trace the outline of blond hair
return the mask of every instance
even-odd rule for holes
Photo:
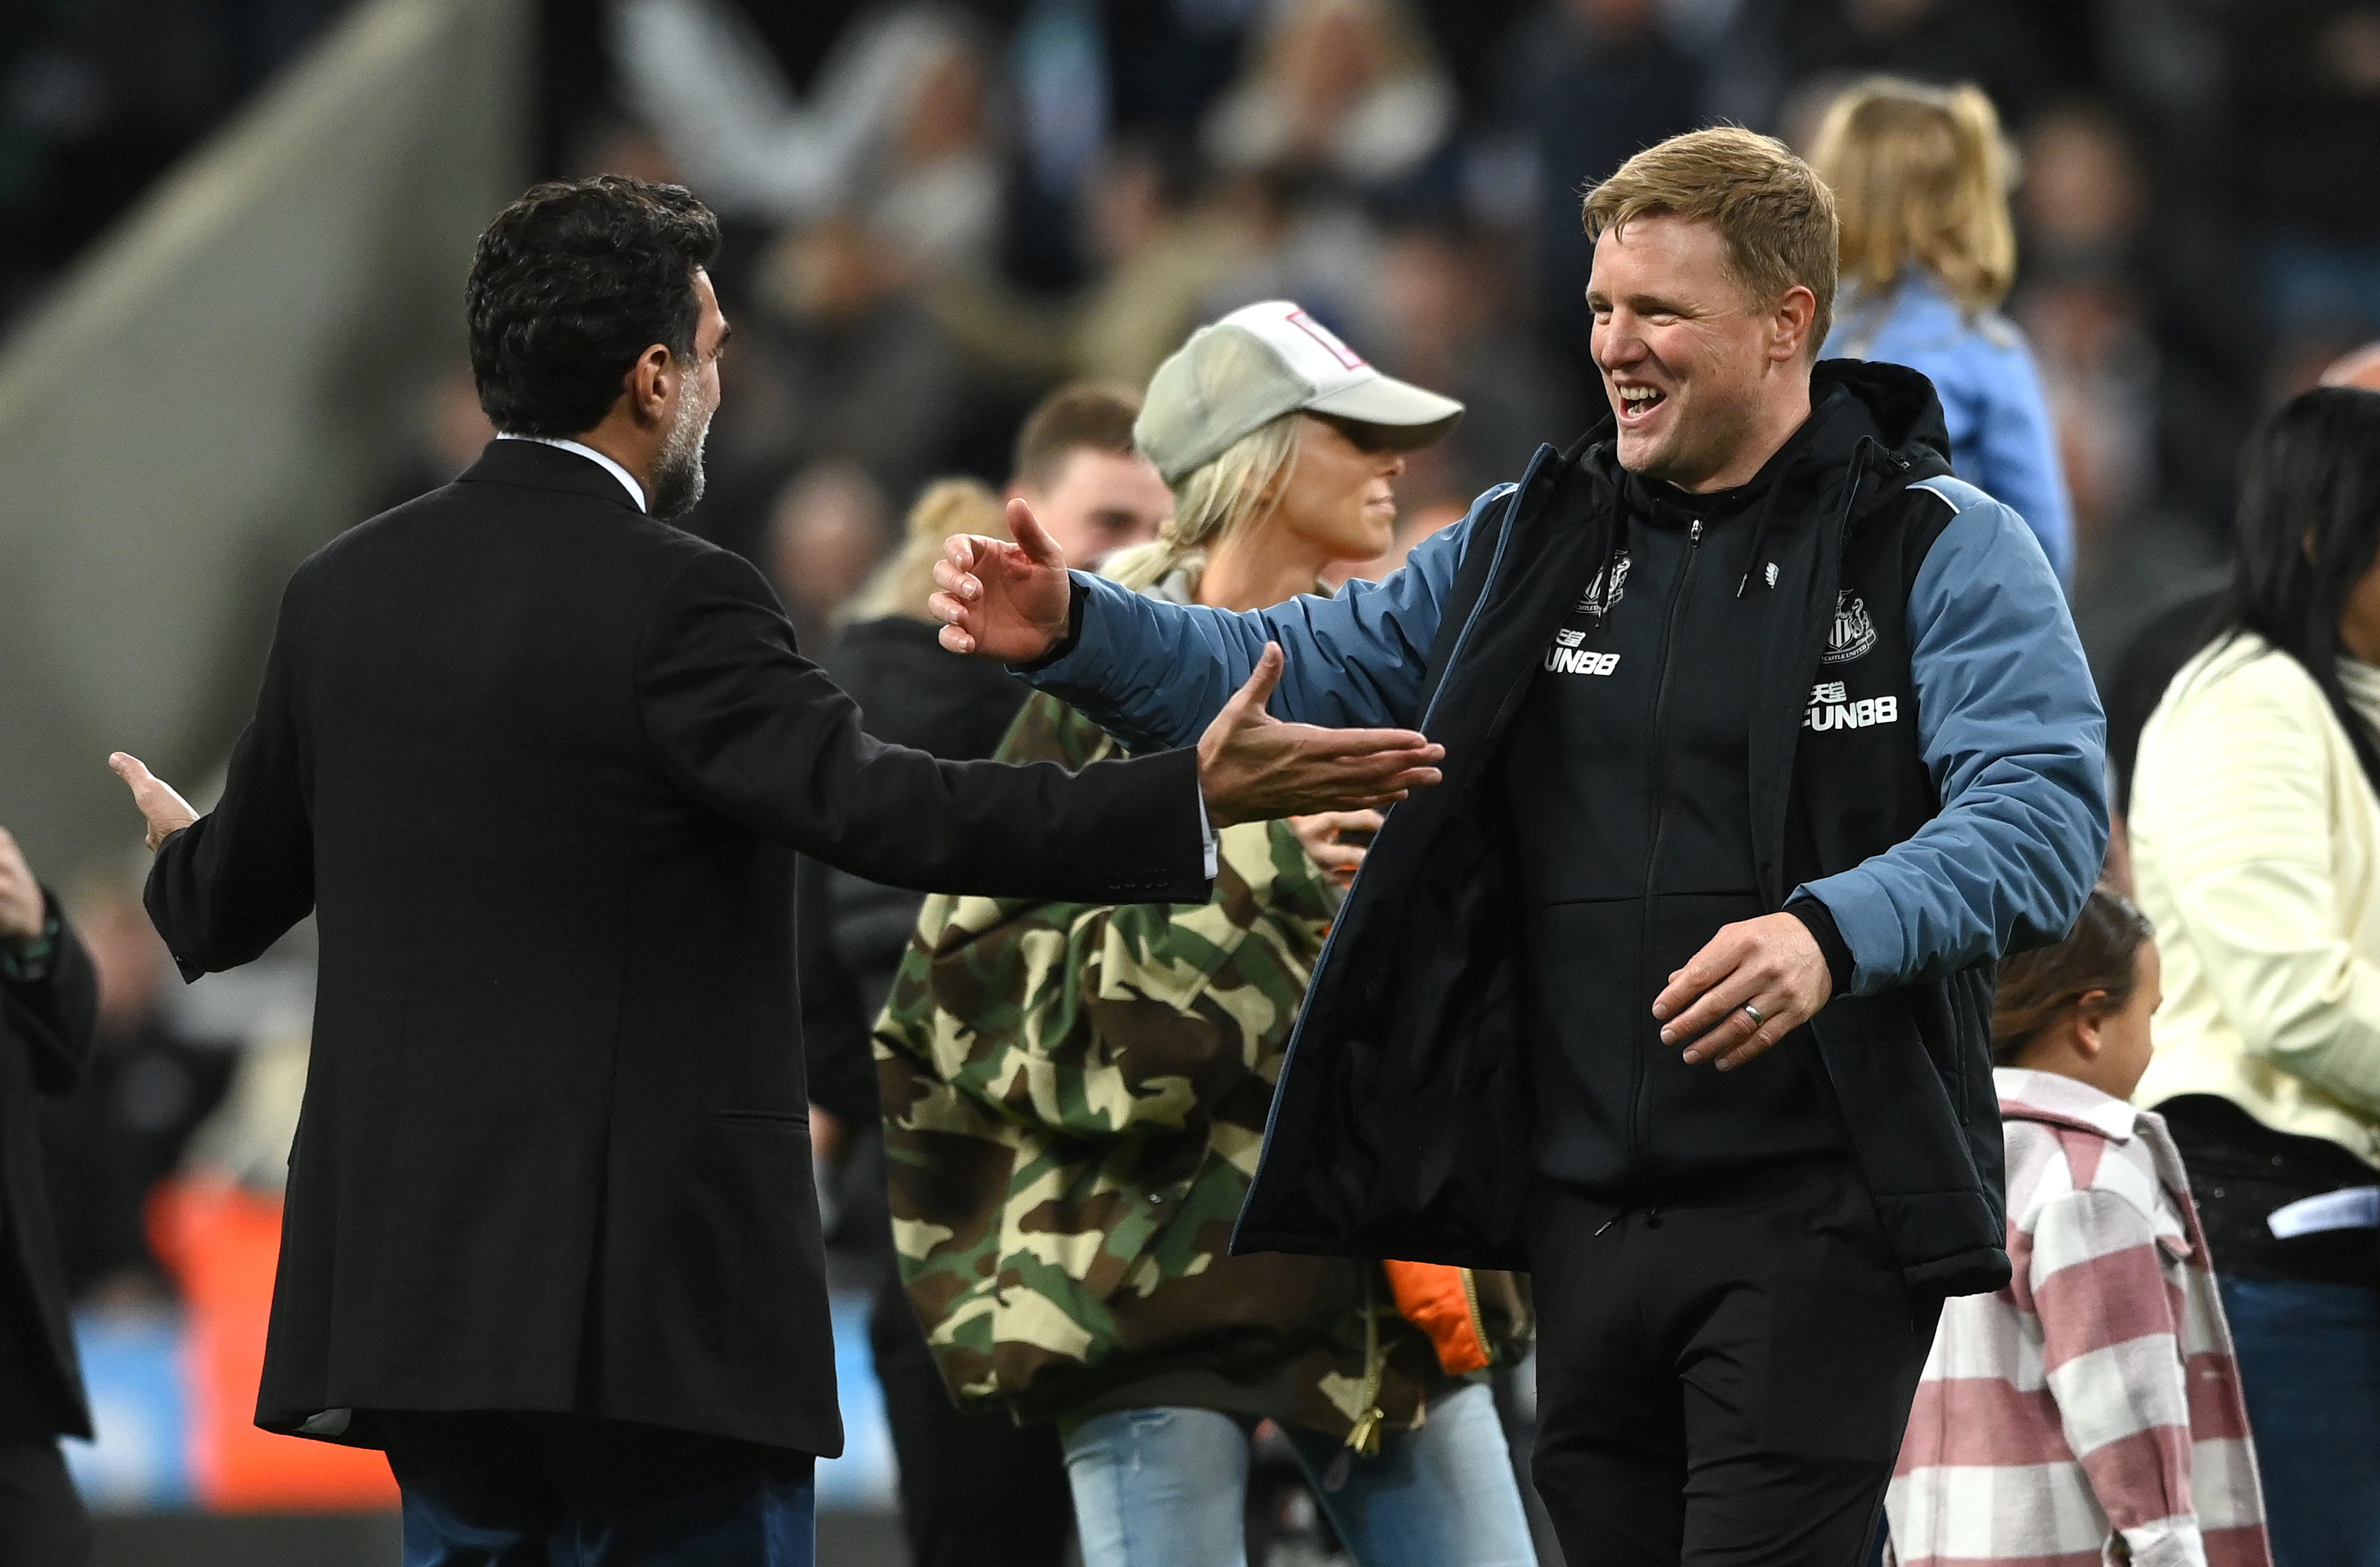
[[[1103,574],[1136,589],[1152,585],[1184,566],[1202,563],[1207,551],[1225,538],[1266,516],[1275,507],[1294,467],[1299,447],[1301,414],[1292,410],[1260,425],[1171,485],[1174,512],[1152,543],[1116,553],[1103,566]]]
[[[1946,90],[1890,78],[1877,78],[1854,85],[1833,101],[1820,124],[1812,160],[1834,191],[1840,217],[1840,268],[1865,292],[1891,290],[1910,265],[1923,266],[1969,314],[1993,309],[2005,298],[2014,279],[2017,250],[2008,199],[2013,166],[1990,98],[1972,84]]]
[[[1712,224],[1726,241],[1729,271],[1748,298],[1767,306],[1798,285],[1810,290],[1816,303],[1804,352],[1814,358],[1831,324],[1839,260],[1835,199],[1812,168],[1777,140],[1734,127],[1719,127],[1676,136],[1635,154],[1585,197],[1582,214],[1590,241],[1643,217],[1667,216]]]
[[[882,564],[833,615],[837,626],[897,616],[940,626],[927,608],[927,599],[935,591],[932,572],[950,534],[972,533],[1006,540],[1011,537],[1001,500],[989,487],[972,478],[951,478],[933,481],[919,494],[905,521],[904,541],[898,552]]]

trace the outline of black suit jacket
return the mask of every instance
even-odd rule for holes
[[[84,947],[61,914],[57,941],[43,978],[25,983],[0,976],[0,1440],[43,1439],[61,1433],[89,1439],[91,1429],[71,1323],[70,1305],[44,1173],[38,1097],[64,1095],[78,1083],[90,1058],[96,1011],[96,975]]]
[[[255,718],[236,747],[222,803],[161,848],[147,893],[151,914],[188,972],[246,963],[311,908],[319,915],[321,969],[312,1063],[296,1145],[258,1423],[285,1431],[334,1407],[358,1411],[343,1439],[375,1445],[374,1409],[573,1411],[832,1454],[841,1450],[792,969],[795,849],[891,884],[1019,897],[1192,901],[1206,896],[1194,757],[1182,752],[1082,771],[947,763],[867,739],[852,703],[796,650],[774,594],[747,562],[638,512],[613,477],[573,453],[500,440],[457,481],[352,530],[306,562],[286,589]]]

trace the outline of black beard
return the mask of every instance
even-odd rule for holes
[[[692,509],[704,494],[706,479],[702,449],[698,443],[689,454],[675,457],[666,456],[655,475],[651,515],[660,520],[674,521]]]

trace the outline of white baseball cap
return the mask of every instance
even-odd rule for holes
[[[1383,374],[1292,300],[1271,300],[1245,306],[1198,330],[1154,372],[1134,429],[1135,443],[1171,485],[1212,460],[1237,441],[1287,413],[1303,410],[1376,427],[1391,448],[1413,451],[1447,434],[1464,412],[1462,403]]]

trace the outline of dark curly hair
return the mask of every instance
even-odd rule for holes
[[[466,294],[472,365],[481,407],[499,431],[559,438],[584,432],[601,422],[622,394],[623,378],[640,355],[658,342],[680,359],[691,359],[700,307],[692,273],[711,261],[721,246],[717,219],[684,188],[605,174],[589,179],[540,183],[505,209],[479,238]]]

